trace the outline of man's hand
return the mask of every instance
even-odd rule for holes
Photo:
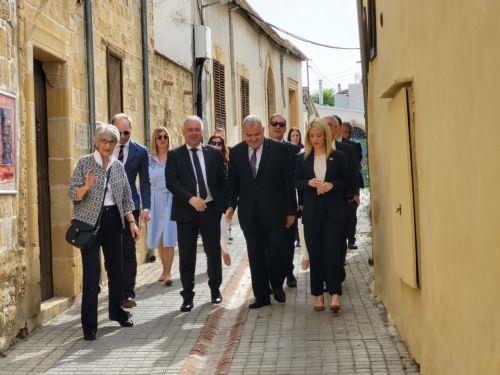
[[[285,225],[288,230],[294,223],[296,219],[296,216],[294,215],[288,215],[286,219],[286,225]]]
[[[314,188],[317,188],[321,183],[321,181],[315,178],[313,178],[308,181],[308,185]]]
[[[333,184],[329,182],[322,182],[317,188],[317,193],[319,194],[323,194],[333,189]]]
[[[352,200],[352,202],[356,205],[354,206],[358,207],[360,203],[360,199],[359,195],[355,195]]]
[[[150,211],[149,209],[143,209],[141,213],[141,217],[142,221],[146,223],[150,221],[151,220],[151,216]]]
[[[231,207],[229,207],[226,211],[225,216],[226,222],[229,224],[233,223],[232,222],[232,218],[234,214],[234,209]]]
[[[194,196],[190,198],[188,202],[190,205],[194,207],[197,212],[204,212],[207,207],[205,201],[199,197],[195,196]]]

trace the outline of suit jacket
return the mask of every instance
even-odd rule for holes
[[[126,162],[124,166],[129,182],[135,209],[139,211],[141,202],[143,209],[150,209],[151,205],[151,187],[149,175],[149,154],[146,148],[138,143],[130,140],[128,154]],[[139,175],[140,198],[136,184],[137,175]]]
[[[363,157],[361,143],[357,142],[343,138],[342,137],[342,142],[350,145],[354,148],[355,154],[355,159],[357,171],[356,175],[358,179],[358,184],[359,188],[363,188],[364,187],[364,183],[363,178],[361,172],[361,162]]]
[[[295,169],[297,161],[298,156],[301,150],[299,146],[287,141],[283,141],[283,142],[287,147],[290,159],[290,162],[292,166],[294,172],[295,174]],[[303,204],[303,199],[302,192],[299,190],[297,193],[298,200],[298,204],[301,205]]]
[[[248,146],[246,142],[242,142],[232,148],[230,153],[227,190],[227,206],[234,208],[238,207],[238,215],[240,224],[243,230],[249,229],[252,225],[254,210],[258,210],[260,224],[266,229],[285,227],[286,215],[297,215],[297,205],[293,177],[293,168],[290,164],[290,158],[287,146],[281,142],[265,139],[263,145],[262,153],[257,175],[254,179],[251,171],[248,153]]]
[[[194,218],[196,211],[188,202],[190,198],[197,195],[197,184],[196,177],[187,146],[183,145],[168,152],[165,177],[166,179],[166,186],[173,195],[173,199],[171,215],[171,221],[188,222]],[[208,187],[215,203],[222,214],[224,210],[224,187],[227,177],[221,152],[217,148],[207,145],[202,145],[202,149],[205,162],[206,175]]]
[[[345,155],[340,151],[333,151],[327,158],[327,167],[324,181],[333,183],[333,189],[323,195],[324,199],[318,194],[316,189],[308,185],[309,180],[316,177],[314,170],[314,155],[312,151],[306,158],[305,153],[301,153],[297,162],[295,177],[295,186],[303,192],[304,198],[302,221],[306,224],[314,222],[314,218],[318,213],[318,204],[325,205],[326,211],[329,217],[335,222],[342,222],[346,220],[346,215],[344,201],[345,190],[349,184],[349,175]]]
[[[348,169],[348,186],[343,197],[351,199],[355,195],[359,195],[359,171],[356,166],[356,156],[354,148],[350,145],[346,143],[335,140],[335,149],[343,152],[347,163]]]

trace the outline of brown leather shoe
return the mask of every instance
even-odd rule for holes
[[[132,308],[137,306],[137,304],[135,300],[130,297],[126,297],[122,302],[122,307],[125,308]]]

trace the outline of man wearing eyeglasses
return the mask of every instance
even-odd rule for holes
[[[135,209],[133,213],[135,219],[139,225],[139,213],[142,220],[147,223],[151,218],[150,214],[151,198],[151,187],[148,168],[149,154],[146,148],[135,141],[131,140],[132,124],[131,118],[123,113],[113,116],[112,124],[118,128],[120,135],[120,139],[114,149],[113,154],[116,158],[124,164],[132,194]],[[129,229],[125,229],[122,240],[123,268],[123,299],[122,306],[125,308],[131,308],[137,306],[134,290],[137,272],[137,263],[135,242]],[[137,176],[139,176],[139,193],[136,184]],[[142,212],[140,210],[142,203]]]
[[[286,120],[284,116],[280,114],[273,114],[269,120],[268,130],[270,138],[276,141],[284,143],[287,147],[293,174],[295,173],[296,160],[297,156],[300,152],[299,146],[285,140],[284,138],[287,128]],[[287,229],[287,256],[286,263],[288,264],[286,278],[286,283],[288,287],[295,288],[298,284],[293,272],[294,266],[293,262],[295,246],[295,242],[297,227],[297,219],[294,223],[290,228]],[[301,196],[299,193],[299,210],[301,205]]]

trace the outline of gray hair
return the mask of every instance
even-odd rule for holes
[[[336,117],[332,115],[329,115],[322,118],[327,121],[332,121],[338,125],[341,125]]]
[[[115,143],[118,143],[120,136],[120,134],[118,130],[114,125],[106,124],[101,124],[96,127],[93,137],[94,142],[96,142],[100,139],[102,135],[106,135],[110,137],[111,140],[115,141]]]
[[[344,122],[343,121],[342,126],[345,126],[349,128],[350,129],[352,129],[352,126],[350,122]]]
[[[183,126],[185,126],[188,121],[194,121],[199,122],[201,126],[201,127],[202,132],[204,129],[204,125],[202,119],[198,116],[194,115],[190,115],[186,117],[183,123]]]
[[[126,120],[128,121],[130,126],[132,126],[132,121],[131,117],[127,115],[124,113],[119,113],[114,115],[112,120],[112,124],[115,125],[116,121],[125,119]]]
[[[248,115],[243,121],[242,128],[245,128],[246,125],[250,125],[258,123],[259,124],[263,127],[264,127],[259,117],[255,115]]]
[[[281,118],[285,119],[285,124],[286,122],[286,117],[283,115],[279,113],[274,113],[276,114],[272,114],[269,119],[269,123],[270,123],[277,117],[283,117]]]

